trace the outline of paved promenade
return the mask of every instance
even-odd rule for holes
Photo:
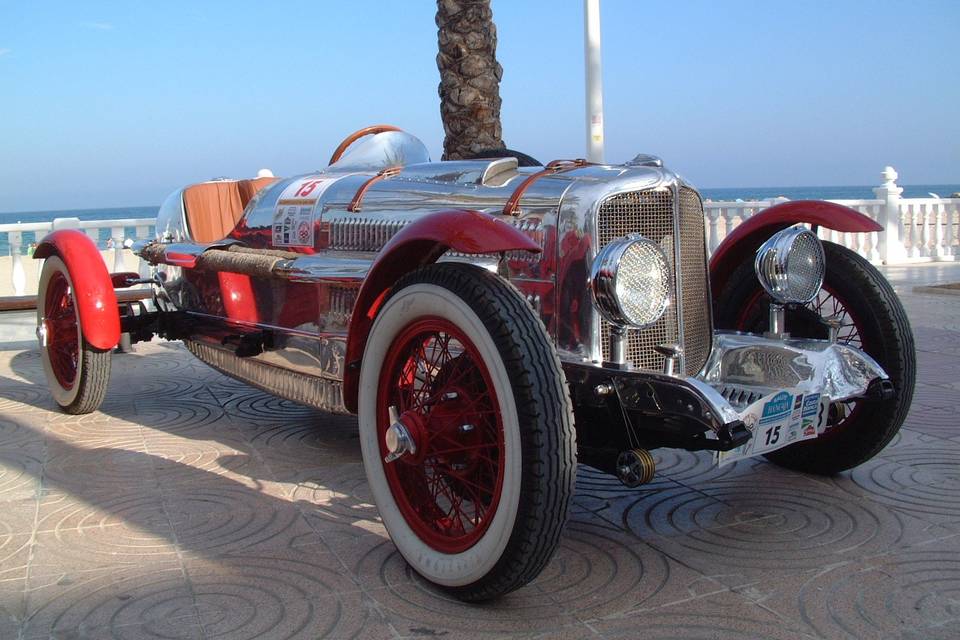
[[[410,572],[381,527],[364,478],[354,419],[330,417],[274,398],[221,376],[194,359],[177,343],[154,342],[115,358],[110,392],[100,413],[72,417],[54,411],[30,337],[33,322],[29,315],[0,316],[0,639],[19,638],[644,638],[882,638],[943,639],[960,637],[960,296],[913,294],[915,284],[960,281],[960,264],[888,268],[887,272],[907,304],[918,342],[919,378],[914,407],[901,434],[877,459],[832,479],[800,475],[754,459],[716,470],[707,454],[659,450],[657,479],[639,490],[627,490],[611,478],[581,467],[572,517],[556,558],[533,584],[493,604],[470,607],[442,597]]]

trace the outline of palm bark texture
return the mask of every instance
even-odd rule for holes
[[[501,100],[498,87],[502,76],[502,68],[495,58],[497,36],[489,0],[437,0],[438,51],[437,63],[440,74],[439,94],[441,103],[441,113],[445,134],[443,160],[451,160],[467,158],[481,151],[504,148],[500,116]]]

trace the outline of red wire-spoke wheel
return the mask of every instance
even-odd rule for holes
[[[828,339],[829,331],[824,319],[831,318],[839,322],[837,341],[859,349],[876,359],[894,384],[894,396],[886,400],[854,399],[832,403],[826,431],[816,439],[800,442],[767,454],[768,459],[785,467],[813,473],[832,474],[861,464],[875,455],[895,436],[905,418],[912,399],[915,377],[915,354],[912,332],[904,309],[885,277],[872,265],[853,251],[825,241],[826,269],[823,288],[816,298],[808,305],[787,307],[785,330],[793,337]],[[718,298],[716,318],[718,327],[760,334],[768,329],[768,312],[770,300],[757,281],[751,260],[741,266],[732,274],[725,289]]]
[[[412,450],[386,465],[386,477],[395,500],[415,533],[432,548],[445,553],[457,553],[475,544],[486,530],[496,511],[503,482],[504,437],[499,407],[490,374],[476,348],[460,329],[444,318],[430,317],[415,321],[403,330],[391,346],[381,370],[377,418],[381,455],[389,456],[386,434],[391,425],[389,407],[395,407],[412,440]]]
[[[64,411],[75,414],[91,412],[98,408],[104,398],[110,374],[110,354],[94,348],[84,340],[74,296],[72,279],[63,261],[57,256],[51,256],[45,260],[41,274],[38,293],[37,318],[37,329],[43,367],[53,398]]]
[[[66,390],[72,389],[75,382],[80,360],[80,330],[71,289],[65,275],[58,271],[51,276],[44,298],[45,317],[43,321],[46,334],[47,349],[53,374],[60,386]]]
[[[516,289],[490,272],[465,264],[447,263],[420,268],[398,281],[379,308],[365,346],[360,375],[359,411],[361,443],[367,477],[383,522],[401,554],[418,574],[462,600],[490,600],[526,584],[541,571],[557,547],[575,480],[575,459],[572,411],[560,363],[542,323]]]

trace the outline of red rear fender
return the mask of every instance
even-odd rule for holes
[[[36,259],[58,255],[66,266],[73,284],[73,295],[78,311],[82,335],[93,347],[104,350],[112,348],[118,343],[120,335],[120,321],[117,301],[110,275],[94,242],[84,232],[74,229],[55,231],[44,237],[32,255]]]
[[[717,295],[721,292],[733,271],[747,259],[752,257],[761,244],[775,232],[798,223],[812,224],[843,232],[869,232],[880,231],[884,228],[875,221],[851,208],[831,202],[812,200],[797,200],[775,205],[756,214],[738,226],[727,236],[714,253],[710,261],[711,290]]]
[[[540,246],[514,227],[490,215],[472,210],[450,210],[432,214],[404,228],[387,243],[372,266],[359,292],[350,323],[345,361],[346,369],[343,386],[344,402],[348,410],[356,411],[360,363],[368,334],[378,310],[391,286],[403,275],[420,267],[433,263],[448,250],[468,254],[498,253],[517,250],[541,252]]]

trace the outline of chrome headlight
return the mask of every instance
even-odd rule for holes
[[[668,260],[659,245],[639,235],[635,234],[609,243],[601,250],[594,262],[591,277],[591,284],[596,306],[604,317],[613,324],[640,327],[647,326],[659,320],[668,305],[671,278]]]
[[[822,286],[825,270],[825,256],[821,242],[813,232],[803,227],[797,226],[782,230],[771,237],[758,250],[755,261],[755,271],[762,286],[775,301],[781,304],[795,303],[804,304],[814,299]]]

